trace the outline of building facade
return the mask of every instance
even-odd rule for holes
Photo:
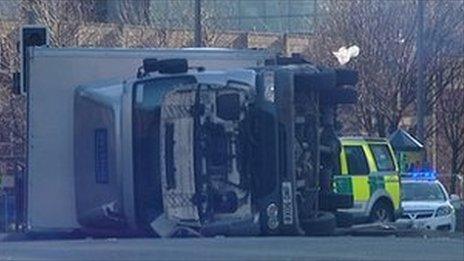
[[[202,11],[202,24],[207,28],[213,28],[217,30],[232,31],[246,31],[280,33],[310,33],[316,21],[318,12],[316,0],[205,0],[200,0]],[[97,17],[101,22],[128,23],[149,23],[156,27],[168,29],[186,29],[193,28],[194,20],[195,0],[123,0],[119,1],[109,0],[100,0],[95,2],[99,13]]]
[[[202,8],[202,24],[207,29],[226,31],[264,32],[275,33],[299,33],[306,34],[312,31],[319,15],[318,2],[323,0],[73,0],[47,0],[51,6],[56,1],[55,5],[62,4],[67,1],[72,4],[78,3],[85,5],[85,9],[90,10],[93,14],[90,22],[122,23],[139,25],[144,24],[149,24],[154,27],[165,29],[193,29],[195,4],[199,1]],[[19,18],[21,2],[14,0],[0,0],[0,20],[14,20]]]

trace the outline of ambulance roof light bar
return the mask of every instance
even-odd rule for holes
[[[418,172],[409,172],[402,174],[402,177],[409,180],[426,181],[433,181],[437,180],[437,173],[434,171],[422,171]]]

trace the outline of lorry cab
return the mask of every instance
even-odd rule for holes
[[[340,170],[340,174],[334,177],[334,188],[337,193],[348,194],[353,195],[354,203],[354,207],[346,210],[340,210],[351,214],[355,222],[390,222],[395,220],[401,213],[400,179],[398,165],[392,148],[387,139],[379,138],[341,137]]]
[[[82,227],[94,229],[131,230],[152,231],[161,236],[167,236],[181,223],[183,227],[196,228],[204,234],[217,233],[218,222],[227,223],[227,229],[236,224],[247,233],[253,233],[260,225],[251,204],[250,173],[246,158],[250,155],[246,148],[248,111],[253,98],[255,74],[254,70],[238,69],[212,71],[201,68],[188,68],[186,59],[175,59],[165,60],[147,59],[135,78],[116,84],[104,84],[100,86],[83,86],[76,89],[75,102],[75,135],[74,139],[75,175],[77,218]]]

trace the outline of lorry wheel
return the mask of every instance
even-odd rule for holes
[[[369,217],[369,223],[373,223],[380,222],[380,223],[393,222],[394,218],[393,215],[393,211],[390,206],[386,203],[382,201],[379,201],[374,204]]]
[[[313,236],[326,236],[333,235],[336,227],[336,218],[332,213],[328,212],[324,212],[320,211],[314,218],[308,219],[302,221],[302,227],[304,230],[306,235]]]

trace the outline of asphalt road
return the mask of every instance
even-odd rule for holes
[[[309,238],[305,237],[239,238],[172,239],[98,239],[58,241],[36,241],[0,242],[0,260],[58,260],[62,261],[71,260],[183,260],[368,260],[372,261],[379,260],[464,260],[464,240],[460,238],[409,238],[387,237],[356,237],[344,236],[340,237]]]

